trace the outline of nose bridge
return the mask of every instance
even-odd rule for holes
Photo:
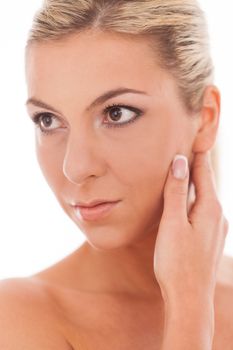
[[[75,184],[82,183],[87,178],[94,176],[100,176],[101,169],[100,166],[100,159],[98,155],[98,141],[94,134],[90,132],[85,132],[82,127],[82,130],[70,132],[66,146],[66,150],[63,162],[63,172],[66,177],[72,182],[77,183]]]

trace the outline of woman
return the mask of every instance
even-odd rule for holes
[[[187,349],[231,349],[233,342],[233,319],[228,308],[233,299],[231,278],[232,260],[221,259],[228,225],[218,200],[209,154],[214,145],[219,124],[220,92],[213,82],[213,67],[208,48],[208,36],[203,13],[194,0],[133,0],[129,1],[93,0],[47,0],[35,16],[26,47],[26,77],[28,89],[27,112],[36,125],[36,147],[38,160],[43,174],[64,211],[86,236],[84,244],[60,262],[28,278],[1,281],[1,348],[14,349],[148,349],[178,350]]]

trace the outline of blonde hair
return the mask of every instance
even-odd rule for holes
[[[33,42],[60,40],[71,34],[81,32],[85,30],[97,30],[135,36],[144,37],[154,50],[156,62],[163,68],[169,70],[176,80],[179,94],[190,115],[201,110],[203,95],[206,86],[213,83],[214,75],[214,69],[209,50],[209,36],[204,13],[196,0],[64,0],[45,0],[41,8],[35,14],[27,43],[27,47]],[[217,176],[216,150],[213,167]]]

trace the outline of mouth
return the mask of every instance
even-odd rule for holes
[[[113,200],[101,199],[98,199],[94,200],[88,203],[82,202],[77,202],[72,206],[79,207],[92,207],[96,206],[100,204],[107,203],[111,203],[119,201],[117,200]]]
[[[79,220],[86,221],[93,221],[101,219],[107,216],[121,201],[116,201],[114,202],[104,202],[97,204],[93,206],[83,207],[85,206],[77,206],[77,205],[73,207],[74,209],[75,214]]]

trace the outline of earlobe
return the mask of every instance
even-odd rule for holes
[[[220,113],[220,93],[217,87],[213,85],[208,85],[204,93],[203,102],[199,117],[201,121],[200,126],[195,137],[192,149],[193,152],[206,152],[214,146],[216,138],[219,125]]]

